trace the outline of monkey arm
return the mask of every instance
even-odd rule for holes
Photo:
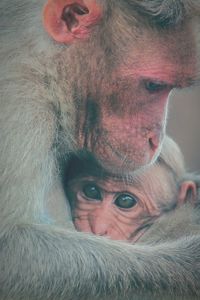
[[[77,232],[67,232],[48,225],[19,225],[4,231],[0,239],[0,263],[1,267],[0,284],[0,299],[8,300],[40,300],[84,299],[91,300],[97,299],[101,300],[133,299],[152,299],[155,290],[158,298],[166,292],[167,297],[162,299],[170,299],[170,295],[200,296],[200,256],[199,252],[200,242],[200,235],[179,239],[177,241],[160,243],[156,245],[151,244],[141,245],[131,245]]]
[[[141,243],[159,243],[163,241],[167,242],[176,241],[176,240],[186,236],[198,235],[200,230],[199,224],[200,217],[200,213],[199,208],[195,207],[192,203],[187,203],[177,208],[164,214],[159,218],[158,218],[150,228],[144,234],[139,241]]]

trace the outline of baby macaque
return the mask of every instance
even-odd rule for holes
[[[174,209],[186,201],[191,195],[191,199],[195,198],[196,188],[195,183],[191,181],[181,180],[184,176],[185,170],[183,157],[176,143],[167,136],[163,146],[163,150],[156,163],[141,171],[136,175],[123,178],[107,174],[93,161],[87,161],[76,157],[72,158],[68,170],[69,178],[67,184],[66,192],[70,202],[74,224],[77,230],[92,233],[96,235],[105,236],[115,240],[123,240],[131,242],[136,242],[153,223],[162,215]]]

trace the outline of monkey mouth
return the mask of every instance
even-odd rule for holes
[[[113,144],[108,142],[110,141],[104,141],[101,144],[96,146],[93,152],[95,154],[93,154],[96,160],[101,167],[106,172],[110,174],[125,176],[129,174],[134,172],[134,173],[138,171],[151,162],[150,158],[148,154],[145,150],[137,151],[137,149],[133,149],[128,148],[126,149],[116,148],[111,145]]]

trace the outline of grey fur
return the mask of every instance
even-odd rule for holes
[[[141,245],[131,245],[79,233],[52,223],[51,219],[46,216],[46,207],[51,191],[59,185],[59,161],[76,147],[74,133],[76,124],[74,118],[74,103],[71,90],[73,79],[65,74],[69,61],[63,59],[64,47],[59,47],[48,38],[42,27],[41,13],[44,0],[0,0],[0,18],[1,42],[0,59],[2,66],[0,74],[1,98],[0,129],[1,133],[0,160],[0,199],[1,203],[0,216],[0,300],[111,300],[168,299],[193,299],[200,297],[200,244],[199,225],[196,216],[199,212],[189,207],[184,208],[188,224],[183,219],[183,214],[178,212],[170,216],[174,221],[176,217],[175,228],[184,227],[183,234],[173,228],[163,225],[163,230],[152,242],[151,238]],[[96,53],[99,58],[99,76],[95,85],[101,84],[101,66],[111,61],[101,62],[101,53]],[[109,1],[109,8],[120,7],[122,1]],[[73,57],[73,46],[68,49],[71,58],[76,59],[76,52]],[[123,1],[128,9],[133,1]],[[65,90],[69,91],[66,102],[59,101],[66,98]],[[60,65],[54,61],[59,55]],[[169,216],[169,221],[164,219],[162,224],[171,222]],[[76,68],[73,72],[79,72],[75,61]],[[178,238],[173,238],[176,231]],[[165,1],[150,1],[156,3]],[[87,73],[83,77],[88,79]]]

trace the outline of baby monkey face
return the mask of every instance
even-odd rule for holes
[[[160,215],[160,211],[153,200],[139,187],[132,185],[128,185],[120,181],[115,181],[110,179],[102,180],[101,180],[91,176],[87,177],[76,178],[76,180],[69,181],[68,186],[68,196],[71,204],[74,223],[76,229],[80,231],[92,233],[96,235],[105,236],[115,240],[123,240],[131,242],[136,242],[155,220]]]

